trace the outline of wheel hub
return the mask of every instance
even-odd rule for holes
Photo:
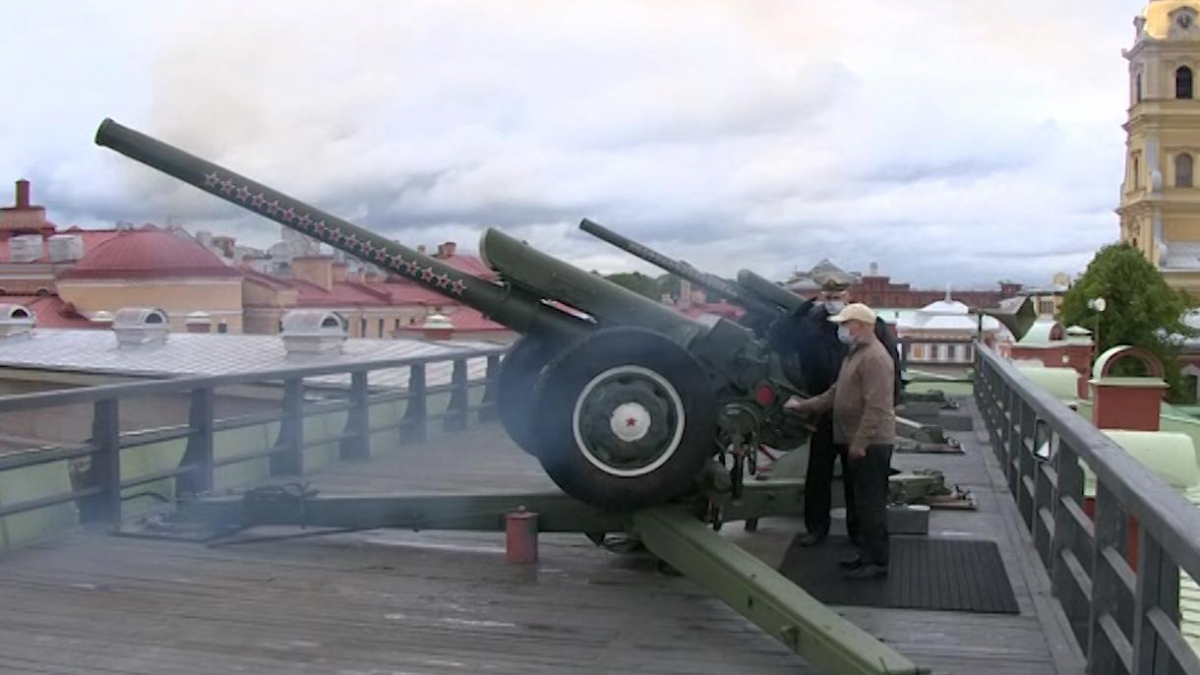
[[[682,401],[675,389],[662,375],[645,367],[629,365],[616,367],[595,376],[581,392],[576,404],[573,422],[577,447],[587,460],[602,471],[616,476],[634,477],[648,474],[660,467],[674,454],[681,440],[685,421]]]
[[[642,404],[634,402],[628,402],[619,405],[615,408],[610,420],[610,428],[615,436],[623,442],[634,442],[642,439],[650,432],[651,424],[650,414]]]

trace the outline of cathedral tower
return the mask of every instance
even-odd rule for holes
[[[1153,0],[1135,20],[1135,45],[1122,53],[1129,62],[1129,100],[1126,167],[1119,208],[1121,240],[1135,246],[1162,271],[1169,284],[1200,294],[1200,188],[1196,183],[1196,161],[1200,156],[1200,98],[1196,79],[1200,74],[1200,0]]]

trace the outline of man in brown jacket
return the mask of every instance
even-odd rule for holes
[[[832,409],[835,448],[846,448],[850,471],[844,478],[852,484],[861,545],[859,555],[842,563],[851,579],[865,579],[886,576],[888,561],[887,505],[889,465],[895,438],[894,391],[895,387],[894,359],[875,334],[875,313],[863,303],[853,303],[828,320],[838,324],[839,339],[851,346],[835,384],[823,393],[808,399],[792,398],[785,407],[798,413],[815,414]]]

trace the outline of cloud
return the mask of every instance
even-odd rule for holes
[[[28,175],[58,221],[166,220],[231,233],[260,246],[277,237],[278,227],[90,144],[95,125],[106,115],[385,234],[416,244],[454,239],[471,248],[483,227],[497,226],[590,270],[647,269],[632,258],[574,229],[586,216],[670,254],[730,277],[744,266],[777,278],[828,257],[851,269],[878,262],[885,274],[920,285],[986,285],[1007,277],[1042,283],[1058,270],[1081,271],[1097,247],[1118,235],[1114,209],[1123,165],[1122,120],[1129,85],[1121,53],[1140,3],[1045,2],[965,3],[952,0],[829,2],[673,0],[560,3],[549,0],[360,0],[353,4],[213,1],[209,2],[27,5],[17,10],[24,36],[54,34],[73,48],[39,53],[18,78],[30,101],[0,131],[0,175]],[[8,63],[35,46],[35,39],[21,37],[0,47]]]

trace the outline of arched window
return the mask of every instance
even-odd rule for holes
[[[1191,155],[1187,153],[1181,153],[1175,156],[1175,187],[1193,187],[1193,159]]]
[[[1181,66],[1176,71],[1176,99],[1193,99],[1193,71],[1187,66]]]

